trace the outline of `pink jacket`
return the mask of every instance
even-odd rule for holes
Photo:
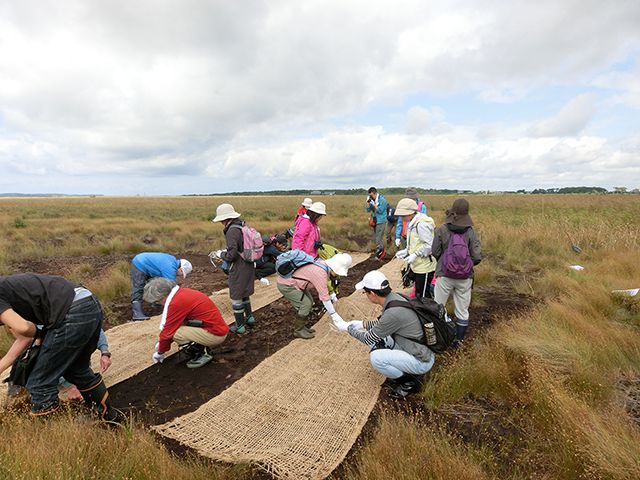
[[[320,230],[318,225],[311,222],[308,216],[304,215],[299,217],[296,226],[292,242],[292,249],[300,249],[313,256],[314,258],[317,257],[317,250],[314,246],[314,242],[320,241]]]

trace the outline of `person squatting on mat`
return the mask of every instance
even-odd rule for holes
[[[297,249],[301,250],[315,258],[318,256],[318,250],[322,245],[320,233],[319,222],[326,214],[326,205],[322,202],[315,202],[308,208],[307,212],[298,218],[292,240],[292,249]]]
[[[143,291],[146,282],[152,278],[161,277],[175,282],[177,274],[181,274],[184,279],[192,270],[192,265],[187,259],[179,259],[170,254],[158,252],[146,252],[136,255],[132,260],[130,269],[131,273],[132,291],[131,295],[133,315],[131,320],[136,321],[149,319],[142,309]]]
[[[263,236],[264,249],[262,257],[257,261],[255,263],[255,277],[264,284],[269,285],[269,281],[265,277],[275,274],[276,270],[276,262],[277,258],[280,254],[288,249],[288,241],[285,233],[272,236]]]
[[[314,299],[308,290],[309,286],[315,289],[321,302],[332,319],[337,321],[342,319],[335,309],[332,302],[337,302],[337,297],[336,293],[329,294],[328,287],[328,282],[331,277],[338,276],[346,276],[352,264],[352,259],[350,255],[345,253],[340,253],[327,260],[317,260],[313,263],[306,264],[296,269],[291,278],[277,277],[277,287],[280,292],[293,306],[296,312],[296,316],[294,324],[294,337],[304,339],[314,338],[315,329],[306,326],[314,303]]]
[[[384,308],[391,301],[407,301],[406,298],[392,291],[386,277],[382,272],[375,270],[367,273],[355,288],[363,291],[369,301],[383,307],[383,314],[376,320],[357,320],[346,322],[342,319],[334,320],[335,327],[340,331],[346,332],[370,347],[370,361],[373,368],[392,381],[390,395],[394,398],[403,398],[410,394],[419,390],[421,383],[421,377],[431,369],[435,361],[435,354],[425,345],[423,327],[416,313],[409,308],[397,307]]]
[[[384,196],[374,187],[370,187],[368,190],[368,195],[365,206],[365,210],[371,213],[374,225],[373,225],[373,239],[376,246],[374,254],[377,258],[382,259],[385,257],[386,253],[384,247],[384,235],[385,227],[387,223],[388,203]]]
[[[469,308],[473,283],[473,267],[481,262],[481,244],[473,228],[473,222],[469,214],[469,202],[464,199],[456,199],[451,208],[446,211],[445,223],[437,229],[433,243],[433,254],[437,259],[436,274],[437,278],[434,295],[437,303],[445,306],[452,293],[454,299],[456,330],[456,346],[460,346],[464,338],[469,322]]]
[[[431,297],[430,285],[436,269],[436,260],[432,254],[432,247],[435,224],[432,218],[418,211],[418,205],[413,199],[403,198],[398,202],[395,213],[404,221],[408,222],[406,232],[406,248],[398,251],[396,257],[404,260],[414,276],[416,297]]]
[[[243,231],[244,221],[240,218],[241,214],[237,212],[231,204],[220,204],[216,210],[216,217],[211,221],[223,223],[226,242],[226,250],[219,250],[214,252],[214,256],[227,262],[229,269],[228,286],[235,322],[229,330],[240,335],[246,333],[245,325],[253,325],[256,321],[251,308],[250,297],[254,292],[254,283],[255,269],[254,262],[245,261],[242,256],[244,249]]]
[[[39,417],[53,412],[58,408],[58,385],[61,375],[77,386],[86,403],[105,421],[116,421],[119,413],[110,406],[109,394],[101,375],[93,372],[90,366],[91,356],[97,345],[103,321],[103,310],[97,298],[88,290],[72,283],[61,277],[28,273],[0,277],[0,322],[9,328],[15,339],[5,356],[0,359],[0,374],[12,365],[38,334],[42,337],[38,356],[26,382],[26,387],[31,396],[32,414]],[[42,326],[40,333],[36,326]]]
[[[213,358],[212,348],[223,343],[227,336],[229,329],[216,305],[208,296],[203,293],[192,289],[179,287],[176,283],[164,278],[154,278],[145,285],[144,292],[144,299],[148,302],[156,302],[164,305],[160,326],[159,341],[152,356],[154,363],[163,363],[165,355],[171,348],[172,341],[176,342],[180,347],[185,347],[186,352],[192,357],[187,363],[188,368],[198,368],[210,362]]]

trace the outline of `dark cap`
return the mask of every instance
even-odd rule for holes
[[[282,244],[286,244],[288,243],[287,238],[284,234],[280,234],[276,235],[275,239],[274,239],[276,243]]]

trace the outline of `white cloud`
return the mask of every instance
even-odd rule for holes
[[[540,122],[529,129],[529,133],[533,136],[539,137],[562,136],[567,136],[578,135],[587,125],[593,116],[596,110],[595,102],[597,98],[592,94],[583,94],[574,98],[563,107],[556,116]]]

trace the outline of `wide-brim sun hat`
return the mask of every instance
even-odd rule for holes
[[[454,225],[462,227],[469,227],[473,226],[473,222],[469,214],[469,204],[467,200],[463,199],[456,199],[453,203],[452,207],[445,212],[445,223]]]
[[[308,198],[305,198],[301,204],[303,206],[307,208],[307,209],[311,207],[313,203],[312,199],[307,197]]]
[[[348,270],[352,264],[352,258],[349,254],[345,253],[339,253],[328,259],[325,262],[333,272],[340,276],[347,276]]]
[[[224,221],[224,220],[237,218],[241,216],[241,214],[235,211],[234,207],[230,204],[220,204],[216,209],[216,217],[211,221],[216,222]]]
[[[377,270],[374,270],[369,272],[364,276],[362,281],[357,283],[355,286],[356,290],[361,290],[365,288],[372,290],[382,290],[387,287],[389,287],[389,282],[385,275],[381,272]]]
[[[402,198],[398,203],[395,210],[395,215],[399,216],[410,215],[417,212],[418,206],[415,200],[408,198]]]
[[[326,215],[326,207],[324,203],[322,202],[314,202],[309,208],[308,210],[315,213],[322,215]]]

